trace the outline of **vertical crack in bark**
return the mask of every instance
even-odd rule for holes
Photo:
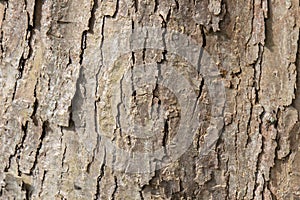
[[[107,17],[103,16],[102,22],[101,33],[100,51],[101,62],[100,66],[95,66],[99,68],[96,70],[95,79],[95,95],[96,99],[94,103],[94,112],[95,130],[96,132],[99,136],[98,119],[98,109],[97,102],[98,102],[100,97],[98,96],[99,76],[101,70],[101,66],[103,66],[103,62],[104,58],[103,56],[103,52],[104,36],[105,18]]]
[[[203,42],[202,47],[201,49],[200,47],[199,55],[197,63],[197,71],[199,77],[200,75],[201,67],[201,63],[203,56],[204,47],[206,44],[206,42]],[[201,82],[199,86],[199,92],[197,96],[193,110],[193,115],[195,111],[199,101],[200,97],[201,97],[204,85],[204,83],[205,83],[203,78],[202,77]],[[205,41],[205,40],[206,39],[202,40]]]
[[[253,26],[255,15],[255,0],[251,0],[251,6],[252,4],[251,10],[252,8],[251,12],[252,10],[251,15],[253,16],[251,16],[250,31],[250,35],[245,44],[246,47],[246,49],[252,37],[253,30]]]
[[[132,65],[130,70],[131,72],[131,78],[130,76],[131,82],[131,86],[133,101],[135,108],[136,106],[136,98],[137,94],[134,83],[134,72],[133,74],[134,61],[133,63],[133,65]],[[133,61],[136,59],[134,57],[134,52],[132,52],[132,57]]]
[[[118,177],[114,176],[115,187],[113,193],[112,194],[112,198],[110,199],[115,200],[115,196],[118,189],[118,185],[117,178]]]
[[[202,48],[205,48],[206,46],[206,35],[204,31],[204,26],[202,25],[200,25],[202,40]]]
[[[166,57],[168,53],[166,41],[166,37],[165,39],[167,32],[167,26],[168,20],[167,18],[164,22],[164,25],[162,25],[162,29],[163,27],[164,29],[162,33],[162,35],[163,49],[164,49],[162,53],[163,58],[162,58],[160,62],[157,63],[160,64],[161,64],[167,61],[167,58]],[[159,70],[159,77],[161,77],[160,68]]]
[[[3,41],[3,32],[1,27],[0,32],[1,30],[0,35],[0,51],[1,49],[0,60],[2,64],[4,50]]]
[[[140,198],[142,200],[144,200],[143,194],[141,189],[139,192]]]
[[[27,10],[27,0],[24,0],[24,10]]]
[[[61,165],[63,169],[64,166],[64,161],[66,157],[66,153],[67,147],[66,145],[63,152],[62,160]],[[61,140],[61,142],[62,142],[62,141]]]
[[[34,10],[33,15],[33,25],[30,24],[30,13],[27,11],[26,10],[27,16],[27,25],[26,36],[26,40],[28,47],[25,46],[23,50],[23,53],[19,61],[19,64],[18,69],[19,73],[17,79],[17,80],[22,78],[25,65],[26,65],[26,61],[32,56],[33,52],[32,44],[33,36],[35,33],[34,31],[37,27],[40,28],[41,24],[40,24],[42,8],[42,2],[37,0],[35,0]],[[28,48],[28,53],[29,54],[25,55],[26,53],[25,48]],[[25,0],[25,11],[27,8],[27,3]]]
[[[20,170],[19,160],[20,156],[20,152],[23,147],[23,145],[27,135],[28,125],[28,121],[26,121],[25,125],[21,125],[21,127],[23,135],[20,142],[15,145],[15,149],[13,154],[9,156],[8,167],[7,165],[4,169],[4,172],[8,172],[8,171],[11,166],[12,159],[15,157],[18,159],[16,159],[18,174],[20,176],[22,174]]]
[[[180,6],[178,0],[174,0],[176,5],[176,9],[179,10],[180,8]]]
[[[98,0],[94,0],[92,6],[92,7],[90,11],[90,16],[88,22],[88,29],[83,31],[82,36],[81,42],[81,46],[80,61],[79,60],[80,65],[82,65],[84,53],[87,45],[86,46],[87,35],[88,33],[92,34],[94,33],[94,29],[95,19],[96,21],[95,13],[99,5],[98,4]]]
[[[67,145],[66,145],[63,151],[61,163],[61,166],[63,169],[64,165],[64,161],[66,157],[66,155]],[[63,128],[65,127],[61,127],[61,135],[60,142],[62,144],[60,144],[62,148],[63,144],[63,139],[64,135]]]
[[[72,50],[69,50],[68,55],[68,62],[66,66],[66,70],[73,62],[72,61],[71,55],[71,52],[70,51]]]
[[[83,58],[86,47],[86,40],[87,34],[87,30],[85,30],[84,32],[83,30],[81,41],[81,52],[79,58],[80,56],[80,60],[79,62],[80,66],[82,66]]]
[[[41,26],[42,10],[43,2],[45,1],[41,0],[35,0],[34,6],[33,21],[33,28],[36,29],[40,30]]]
[[[94,33],[94,27],[96,19],[95,13],[99,6],[98,0],[94,0],[93,3],[92,10],[91,8],[91,13],[88,23],[88,32],[92,34]]]
[[[273,50],[274,43],[273,36],[273,21],[272,17],[268,18],[265,18],[265,47],[271,50],[272,52]],[[268,15],[271,16],[273,15],[272,10],[271,2],[268,2],[271,0],[267,0],[268,10]]]
[[[144,200],[143,191],[145,189],[146,185],[141,186],[140,184],[139,196],[140,194],[140,200]]]
[[[151,113],[150,114],[152,118],[153,114],[153,110],[154,112],[153,108],[155,107],[153,107],[155,103],[155,98],[159,99],[158,100],[157,104],[158,102],[157,110],[156,110],[158,114],[158,116],[160,115],[160,111],[161,99],[159,97],[159,88],[158,90],[159,84],[159,79],[161,79],[162,78],[161,73],[161,64],[159,63],[157,63],[157,71],[158,75],[156,77],[156,81],[155,86],[152,92],[151,110]]]
[[[106,149],[104,149],[104,156],[102,164],[100,169],[100,173],[98,177],[97,176],[96,192],[95,196],[95,200],[100,199],[100,185],[102,178],[103,178],[106,164]]]
[[[170,21],[171,13],[171,8],[169,8],[165,21],[166,23],[166,28],[169,21]]]
[[[35,115],[36,115],[38,108],[39,105],[36,92],[38,91],[36,91],[37,89],[38,82],[37,80],[35,85],[34,92],[34,98],[35,100],[33,104],[33,111],[30,117],[32,120],[35,126],[38,126],[38,121]]]
[[[119,0],[116,0],[116,6],[115,11],[112,16],[108,15],[106,15],[107,18],[111,18],[115,19],[116,18],[119,11]]]
[[[153,12],[156,13],[159,5],[159,0],[154,0],[154,8]]]
[[[204,31],[202,34],[201,32],[203,39],[202,47],[200,48],[199,55],[197,63],[197,71],[199,77],[200,75],[201,67],[201,63],[203,56],[204,48],[206,45],[206,41]],[[197,95],[193,110],[193,116],[194,116],[196,109],[197,106],[199,102],[200,98],[202,94],[203,88],[205,83],[203,78],[201,78],[201,82],[200,82],[198,95]],[[197,150],[199,150],[200,146],[200,135],[199,133],[197,144]]]
[[[22,172],[20,170],[20,166],[19,162],[20,158],[20,153],[24,146],[24,142],[27,136],[28,126],[28,121],[26,121],[25,125],[22,125],[22,129],[23,135],[21,142],[18,145],[18,150],[17,154],[18,152],[17,159],[18,171],[18,175],[21,176]]]
[[[16,79],[13,93],[12,97],[12,101],[14,101],[18,83],[18,80],[22,78],[25,65],[26,65],[26,61],[31,57],[33,53],[33,49],[31,44],[33,39],[34,31],[35,26],[30,24],[30,12],[29,14],[27,10],[26,12],[27,16],[27,23],[26,38],[26,42],[28,46],[28,47],[26,46],[24,47],[22,55],[20,59],[19,58],[19,62],[18,69],[17,67],[18,73]],[[3,37],[3,31],[1,31],[1,51],[4,52],[4,48],[2,43]],[[33,21],[35,21],[35,17],[38,17],[35,15],[35,11],[37,10],[34,9],[33,17]],[[26,0],[24,1],[25,5],[25,11],[27,8],[27,2]],[[7,7],[8,7],[8,2],[6,7],[3,19],[4,20]],[[25,48],[28,48],[28,53],[26,56],[26,52]]]
[[[24,59],[23,55],[22,55],[19,61],[18,71],[17,80],[22,78],[23,74],[24,67],[25,65],[26,59]]]
[[[259,152],[256,160],[255,177],[254,184],[255,184],[254,186],[252,196],[254,200],[256,196],[255,197],[255,192],[258,187],[258,182],[257,184],[258,178],[258,174],[260,170],[261,160],[263,155],[265,139],[263,136],[261,136],[261,143],[260,152]],[[264,110],[260,116],[259,115],[260,119],[259,130],[259,134],[262,135],[262,129],[263,123],[263,119],[265,112]]]
[[[164,127],[164,131],[163,131],[164,133],[162,141],[162,145],[165,149],[166,151],[167,142],[169,135],[169,123],[168,125],[169,121],[169,115],[165,121]]]
[[[225,164],[226,166],[226,170],[224,174],[225,174],[226,185],[225,188],[226,194],[225,198],[226,200],[229,199],[230,195],[230,177],[229,160],[228,157]]]
[[[43,188],[45,180],[46,174],[47,174],[47,170],[45,170],[44,169],[43,174],[41,181],[41,185],[40,190],[38,194],[38,197],[41,197],[41,195],[43,192]]]
[[[60,177],[59,182],[60,182],[58,191],[58,195],[61,195],[61,186],[63,185],[63,181],[64,167],[64,161],[66,157],[66,154],[67,146],[66,144],[62,154],[61,165],[61,169],[62,169],[60,173]],[[63,144],[63,139],[64,133],[63,131],[64,127],[60,127],[61,132],[60,145],[62,148]]]
[[[253,111],[253,105],[251,102],[250,107],[250,111],[246,127],[247,140],[246,141],[245,148],[246,150],[249,143],[250,143],[251,139],[249,135],[249,134],[251,131],[251,126]]]
[[[19,76],[19,74],[16,80],[14,85],[14,89],[12,93],[12,101],[14,101],[17,89],[17,85],[18,81],[17,81]],[[5,112],[6,112],[6,111],[5,110]]]
[[[117,105],[117,110],[116,123],[118,124],[116,124],[119,129],[121,134],[122,134],[122,130],[120,118],[121,116],[121,107],[123,103],[123,83],[124,75],[123,75],[120,81],[120,101]]]
[[[97,134],[96,145],[94,149],[93,148],[93,153],[91,161],[87,164],[86,171],[88,173],[90,173],[90,169],[92,164],[95,160],[95,157],[99,149],[99,144],[101,140],[100,136],[101,135]]]
[[[135,13],[136,12],[138,12],[138,0],[133,0],[134,2]]]
[[[42,147],[43,141],[46,135],[49,128],[49,123],[48,121],[44,121],[42,125],[42,131],[41,135],[39,139],[40,142],[36,151],[35,159],[33,165],[30,170],[30,175],[32,175],[34,170],[35,170],[36,166],[38,162],[38,158],[40,153],[40,151]]]
[[[162,28],[166,28],[167,24],[166,26],[166,22],[164,18],[160,13],[159,15],[162,20]]]
[[[132,69],[135,64],[135,52],[132,51],[131,54],[132,65],[131,67]]]
[[[32,193],[34,189],[31,185],[26,183],[23,181],[22,182],[22,190],[25,191],[25,196],[26,200],[29,200],[33,198],[31,198],[32,194]]]
[[[75,123],[73,119],[73,112],[74,100],[76,97],[76,92],[79,91],[79,81],[82,74],[82,67],[80,67],[79,72],[79,74],[76,81],[75,88],[75,92],[72,98],[71,103],[68,108],[69,116],[68,128],[74,131],[75,131]],[[68,54],[69,60],[67,64],[66,69],[68,69],[68,68],[72,63],[71,54],[70,49]],[[66,128],[65,126],[64,128]]]
[[[259,93],[260,89],[261,75],[262,63],[263,61],[264,47],[265,49],[264,45],[260,44],[258,44],[259,48],[258,56],[253,66],[254,66],[253,86],[255,90],[255,101],[254,103],[258,104],[259,102]]]
[[[1,51],[0,60],[1,62],[3,58],[4,49],[3,42],[3,34],[4,34],[1,26],[0,28],[1,31],[0,36],[0,47]],[[1,20],[2,21],[1,23],[3,27],[3,22],[5,21],[6,17],[6,13],[8,6],[9,2],[7,1],[5,1],[1,3],[5,4],[4,10],[3,12],[3,16]]]
[[[146,31],[146,36],[143,44],[142,57],[143,64],[145,64],[146,56],[146,52],[147,48],[146,50],[147,44],[147,40],[149,36],[148,34],[149,34],[147,30]]]
[[[234,149],[235,163],[237,166],[239,162],[238,157],[238,133],[240,133],[240,119],[238,117],[238,92],[240,87],[240,83],[241,81],[239,78],[239,82],[238,82],[236,87],[237,87],[236,91],[237,91],[234,98],[235,100],[235,109],[234,118],[238,120],[236,121],[237,127],[237,129],[235,133],[234,134]],[[237,180],[236,187],[238,188],[240,186],[240,182],[238,178]],[[235,192],[235,196],[237,199],[238,195],[238,190],[236,190]],[[236,174],[240,173],[239,172],[239,168],[238,166]]]

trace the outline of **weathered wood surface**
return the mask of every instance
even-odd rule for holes
[[[0,76],[0,199],[206,199],[300,199],[300,160],[299,139],[300,79],[296,74],[300,72],[299,51],[300,0],[274,1],[261,0],[247,1],[232,1],[210,0],[197,1],[177,0],[107,0],[40,0],[8,1],[0,0],[0,57],[1,61]],[[165,31],[153,36],[151,32],[138,34],[135,41],[121,36],[141,27],[152,27],[156,30],[174,31],[184,38],[192,38],[196,43],[196,47],[204,47],[206,58],[210,56],[219,74],[211,82],[217,81],[221,89],[214,93],[207,76],[193,68],[186,58],[191,57],[191,52],[182,50],[170,49]],[[171,147],[175,139],[185,142],[191,140],[191,145],[179,155],[174,154]],[[183,138],[176,137],[182,124],[194,124],[196,118],[198,127]],[[184,111],[193,101],[197,97],[194,111],[189,119]],[[142,42],[139,49],[125,51],[127,47],[137,42],[139,37]],[[165,150],[154,158],[142,153],[155,151],[160,148]],[[223,85],[226,99],[224,107],[218,101]],[[134,132],[132,124],[142,124],[145,128],[143,132]],[[172,67],[180,76],[168,76]],[[191,91],[178,89],[186,84],[190,85]],[[221,135],[213,134],[214,130],[220,130]],[[118,149],[131,153],[122,155]],[[216,115],[221,110],[222,116]],[[180,80],[185,77],[186,82]]]

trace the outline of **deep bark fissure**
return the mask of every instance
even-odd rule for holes
[[[259,102],[259,95],[260,87],[261,77],[261,73],[263,58],[264,50],[265,46],[261,44],[258,44],[259,48],[258,56],[256,61],[255,62],[254,67],[253,86],[255,89],[255,104],[258,104]]]
[[[139,192],[141,200],[144,200],[143,194],[141,189]]]
[[[22,182],[22,190],[26,191],[25,192],[26,198],[26,200],[30,200],[32,195],[32,193],[34,189],[31,185],[26,183],[23,181]]]
[[[115,175],[114,178],[115,187],[111,196],[111,199],[114,200],[115,198],[116,193],[118,189],[118,185],[117,178]]]
[[[247,138],[245,146],[246,150],[248,145],[251,141],[251,136],[250,138],[249,134],[251,131],[250,132],[252,118],[253,110],[253,106],[251,101],[250,111],[248,119],[246,128],[247,132]]]
[[[169,139],[169,115],[168,117],[165,121],[164,125],[164,129],[163,133],[164,133],[162,141],[162,145],[165,149],[166,148],[168,139]]]
[[[30,170],[30,175],[32,175],[34,171],[35,170],[38,163],[38,159],[40,155],[40,150],[41,150],[44,139],[46,137],[47,133],[49,130],[49,123],[48,121],[44,121],[42,125],[42,131],[41,135],[39,139],[40,142],[37,149],[36,150],[35,158],[32,166]]]
[[[88,32],[92,34],[94,33],[94,28],[96,20],[96,16],[95,14],[99,6],[98,0],[93,0],[93,5],[91,11],[91,15],[88,22]]]
[[[123,97],[124,99],[123,95],[126,95],[123,92],[123,83],[124,75],[123,75],[120,81],[120,88],[119,86],[120,93],[120,97],[119,101],[120,100],[118,104],[117,103],[117,108],[116,123],[116,127],[119,128],[120,134],[122,135],[121,119],[121,106],[124,107],[123,102]]]
[[[106,149],[104,149],[104,156],[102,164],[100,170],[99,176],[97,178],[96,191],[95,196],[95,200],[99,199],[100,197],[101,191],[100,186],[102,178],[103,178],[106,164]]]
[[[92,158],[90,162],[87,164],[86,171],[88,173],[90,173],[90,169],[96,158],[95,158],[97,154],[100,147],[99,146],[101,139],[100,135],[98,133],[96,137],[96,141],[97,139],[95,147],[93,150]],[[107,154],[103,155],[106,156],[106,155]]]
[[[15,145],[14,153],[13,154],[9,156],[8,165],[9,166],[5,166],[4,171],[4,172],[8,172],[9,168],[10,170],[12,159],[15,158],[16,158],[16,161],[18,165],[18,175],[21,175],[21,173],[19,169],[19,167],[18,158],[15,156],[18,156],[20,150],[23,146],[23,144],[26,138],[27,130],[28,121],[26,121],[25,125],[21,125],[21,128],[23,135],[20,142]]]
[[[67,147],[66,145],[63,150],[61,162],[61,168],[64,169],[64,161],[66,157]],[[60,147],[64,146],[63,145],[63,141],[64,133],[63,131],[64,127],[60,127],[61,134],[60,143]],[[62,185],[63,181],[63,174],[66,173],[62,170],[60,173],[60,185]],[[58,191],[58,195],[62,194],[61,193],[61,186]]]
[[[134,2],[134,6],[135,12],[138,12],[138,0],[133,0]]]
[[[251,0],[252,4],[251,2],[251,12],[250,10],[251,14],[251,19],[250,30],[250,34],[247,40],[246,39],[245,47],[246,49],[249,44],[252,37],[253,29],[255,14],[255,7],[254,9],[255,4],[255,0]]]
[[[42,13],[43,1],[44,0],[35,0],[34,6],[33,21],[33,29],[37,29],[40,30],[41,26]]]
[[[35,126],[38,126],[38,120],[36,116],[36,115],[38,108],[39,105],[37,97],[37,90],[36,92],[37,88],[38,82],[37,80],[34,88],[34,94],[33,94],[35,101],[34,99],[33,107],[33,111],[30,117],[32,120]]]
[[[173,0],[175,1],[177,12],[179,10],[180,6],[178,0]]]
[[[88,33],[86,29],[85,32],[84,30],[82,34],[81,45],[81,51],[79,64],[82,65],[83,60],[84,52],[86,48],[86,43],[87,33]]]
[[[273,31],[274,31],[273,29],[274,23],[272,18],[273,14],[272,9],[273,9],[271,5],[270,0],[267,0],[268,8],[268,15],[272,17],[265,18],[265,44],[264,46],[272,51],[273,51],[273,46],[275,45],[273,39]]]
[[[153,12],[156,13],[159,5],[159,0],[154,0],[154,7]]]
[[[18,70],[17,80],[22,78],[25,64],[26,60],[23,56],[22,54],[22,58],[21,56],[19,63]]]
[[[28,127],[28,123],[30,122],[26,121],[25,124],[26,125],[22,125],[22,129],[21,127],[23,134],[21,141],[17,146],[18,146],[18,153],[16,161],[17,161],[18,169],[18,174],[20,177],[22,173],[20,169],[20,165],[19,161],[20,157],[20,152],[24,147],[24,142],[27,136]]]
[[[5,50],[4,51],[3,40],[3,35],[4,33],[1,26],[0,29],[1,27],[0,42],[1,55],[0,59],[2,62],[3,56],[3,54]],[[1,23],[3,27],[3,22],[5,21],[7,8],[8,8],[8,3],[9,5],[8,1],[4,1],[6,2],[0,2],[2,3],[6,4],[5,5],[3,13],[3,16],[1,20],[2,21]]]
[[[254,185],[252,197],[254,199],[256,197],[255,193],[258,187],[258,175],[261,171],[260,172],[261,162],[262,162],[261,159],[264,153],[264,147],[265,139],[263,135],[262,135],[261,140],[261,145],[260,150],[257,157],[256,163],[255,174],[254,181]],[[262,128],[266,125],[262,124],[265,122],[263,122],[263,118],[265,114],[265,110],[261,115],[260,117],[259,134],[263,134],[262,133]]]
[[[97,134],[99,134],[98,123],[98,108],[97,104],[99,100],[100,96],[98,95],[99,77],[100,72],[103,65],[103,58],[104,60],[103,54],[102,47],[103,49],[104,39],[104,33],[105,21],[106,17],[104,15],[102,19],[101,34],[101,39],[99,48],[100,48],[101,64],[99,62],[99,66],[96,66],[97,68],[95,75],[95,95],[94,110],[94,114],[95,130]]]
[[[38,194],[38,197],[41,197],[41,195],[43,192],[43,188],[46,176],[47,172],[47,170],[44,170],[43,173],[41,181],[41,189]]]

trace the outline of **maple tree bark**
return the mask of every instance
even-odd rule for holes
[[[280,1],[257,0],[253,1],[189,0],[111,0],[107,1],[93,0],[23,0],[0,0],[0,7],[0,57],[1,61],[0,76],[1,91],[0,128],[0,199],[296,199],[300,198],[300,159],[299,142],[300,80],[297,74],[300,70],[299,17],[300,0]],[[120,33],[134,30],[138,27],[153,27],[157,30],[172,30],[192,39],[209,54],[217,67],[218,80],[223,83],[226,99],[222,113],[222,123],[213,121],[214,117],[213,97],[206,77],[185,68],[191,64],[167,49],[142,48],[116,57],[115,53],[130,43],[128,38],[122,39]],[[177,159],[165,166],[161,163],[168,158],[169,149],[180,125],[189,122],[182,120],[184,105],[180,105],[178,96],[168,88],[154,84],[138,90],[125,86],[126,77],[122,72],[127,69],[133,73],[136,66],[147,66],[154,62],[158,71],[147,71],[150,67],[144,67],[144,73],[158,79],[161,72],[159,67],[172,66],[182,72],[195,91],[199,108],[199,127],[191,135],[192,144]],[[147,140],[138,140],[125,131],[127,120],[147,125],[149,104],[155,116],[163,110],[166,114],[166,121],[157,117],[157,123],[147,128],[159,132],[153,141],[153,149],[163,147],[165,154],[161,158],[131,169],[144,170],[128,171],[130,166],[114,148],[108,149],[104,143],[106,137],[115,145],[129,152],[139,152],[145,150]],[[127,119],[125,104],[132,101],[132,118]],[[203,154],[199,153],[206,141],[212,141],[208,151]],[[210,125],[220,130],[221,134],[209,135]],[[119,37],[116,44],[108,43],[115,33]],[[163,32],[156,39],[166,43]],[[127,166],[117,171],[120,163]],[[171,85],[175,81],[163,83]]]

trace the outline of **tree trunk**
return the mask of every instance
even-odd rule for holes
[[[175,0],[109,0],[105,1],[95,0],[24,0],[0,0],[1,54],[0,82],[1,86],[0,133],[1,148],[0,161],[0,199],[192,199],[300,199],[300,146],[298,114],[300,110],[300,81],[296,74],[300,71],[299,54],[299,13],[300,0],[280,1],[255,0],[249,1],[205,0],[201,1]]]

